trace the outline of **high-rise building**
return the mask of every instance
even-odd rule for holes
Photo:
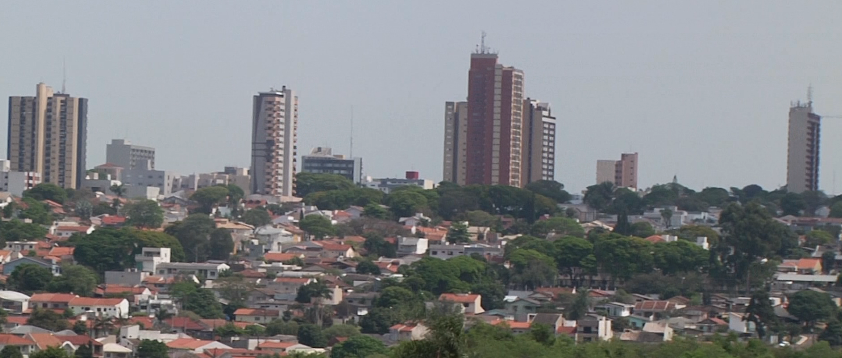
[[[134,145],[127,140],[121,139],[112,139],[111,143],[107,144],[106,157],[106,162],[116,165],[128,170],[140,168],[147,163],[152,167],[148,169],[155,169],[155,149],[150,147]]]
[[[552,116],[550,104],[527,98],[524,103],[524,147],[522,164],[524,168],[522,179],[525,184],[541,180],[555,180],[555,149],[556,127],[556,118]]]
[[[787,191],[795,193],[820,190],[818,186],[821,117],[813,112],[811,100],[805,103],[797,102],[792,104],[789,114],[788,133],[787,180]]]
[[[638,153],[621,153],[621,159],[617,161],[611,160],[597,160],[597,185],[606,182],[611,182],[617,187],[629,188],[635,190],[638,188]]]
[[[302,171],[309,173],[320,173],[341,175],[357,184],[361,183],[363,179],[362,168],[362,158],[347,158],[343,155],[336,155],[332,154],[332,149],[328,147],[317,147],[312,149],[309,155],[302,155]]]
[[[507,67],[498,63],[498,55],[492,52],[483,45],[472,55],[469,76],[467,108],[468,112],[466,134],[467,139],[465,160],[466,175],[465,184],[477,184],[522,186],[524,183],[521,176],[523,172],[522,162],[523,132],[524,72],[513,67]]]
[[[293,196],[295,188],[294,181],[296,170],[298,111],[298,99],[294,92],[284,86],[281,90],[271,90],[267,92],[261,92],[253,97],[253,118],[251,158],[251,193],[256,194],[277,196]]]
[[[56,184],[64,188],[75,188],[80,187],[86,173],[87,99],[69,96],[65,93],[54,93],[53,89],[40,82],[36,87],[36,96],[13,96],[9,98],[9,113],[7,154],[12,170],[19,172],[35,172],[40,174],[42,182]]]
[[[467,128],[468,118],[467,102],[446,102],[445,111],[445,130],[443,168],[443,180],[459,184],[460,185],[465,185],[466,179]]]

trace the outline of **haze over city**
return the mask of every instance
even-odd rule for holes
[[[596,159],[618,159],[621,152],[639,152],[639,188],[677,179],[687,187],[761,185],[769,190],[786,183],[787,118],[790,102],[806,99],[808,85],[813,85],[814,112],[824,116],[842,116],[841,23],[842,3],[834,1],[795,2],[747,1],[737,3],[648,1],[631,3],[529,2],[514,4],[502,1],[397,3],[384,1],[312,3],[272,2],[216,2],[136,3],[79,1],[70,3],[24,2],[0,12],[0,38],[5,47],[0,62],[0,97],[32,95],[38,81],[60,89],[65,63],[67,92],[89,99],[87,153],[89,166],[104,163],[106,144],[114,137],[157,148],[157,166],[184,174],[221,169],[224,165],[249,166],[253,94],[285,85],[295,89],[299,98],[298,153],[305,154],[314,146],[331,146],[336,153],[349,154],[350,118],[354,118],[354,155],[364,158],[365,175],[400,178],[405,170],[418,170],[425,179],[441,180],[444,102],[465,100],[470,56],[486,31],[486,44],[499,53],[501,63],[524,71],[526,95],[550,103],[557,123],[555,179],[576,192],[594,183]],[[842,130],[842,119],[824,120],[819,188],[833,195],[842,191],[842,176],[836,185],[835,173],[842,175],[842,143],[833,140]],[[3,100],[0,111],[8,112]]]

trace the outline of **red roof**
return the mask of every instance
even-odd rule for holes
[[[128,322],[130,325],[135,324],[140,325],[145,329],[150,329],[154,326],[154,322],[152,318],[147,316],[136,316],[129,319]]]
[[[118,216],[106,216],[101,218],[102,225],[120,225],[125,223],[126,221],[126,217]]]
[[[501,320],[494,323],[492,324],[497,325],[505,324],[509,326],[509,328],[514,329],[528,329],[532,326],[530,322],[525,322],[509,321]]]
[[[249,269],[241,271],[237,273],[241,275],[245,278],[264,278],[266,277],[266,273],[257,271],[258,270],[252,270]]]
[[[644,239],[647,241],[654,243],[664,242],[665,240],[659,235],[653,235],[646,238]]]
[[[417,323],[400,323],[392,326],[390,329],[398,330],[400,332],[410,332],[417,327]]]
[[[69,305],[74,306],[114,306],[118,305],[126,299],[120,298],[96,298],[82,297],[78,297],[73,299],[69,303]]]
[[[78,296],[74,294],[52,293],[39,293],[31,295],[30,302],[58,303],[69,303]]]
[[[104,290],[103,289],[104,294],[115,294],[130,293],[135,295],[139,295],[144,293],[148,288],[144,286],[127,286],[111,284],[109,285],[105,285]]]
[[[363,243],[367,240],[364,237],[360,236],[346,236],[341,239],[342,243],[353,242],[359,243]]]
[[[31,340],[16,335],[8,334],[0,334],[0,345],[6,346],[7,345],[21,346],[24,345],[33,345],[36,343]]]
[[[444,293],[439,296],[439,301],[447,301],[457,303],[474,303],[481,296],[478,294],[460,294],[448,293]]]
[[[353,248],[349,245],[340,244],[328,242],[321,242],[315,241],[315,243],[319,244],[324,250],[331,251],[348,251],[346,250]]]
[[[72,256],[74,253],[75,248],[73,247],[52,247],[47,255],[52,256],[58,257],[65,256]]]
[[[190,338],[181,338],[170,342],[166,344],[169,348],[178,349],[187,349],[194,350],[201,347],[215,342],[213,341],[209,341]]]
[[[304,285],[311,281],[311,278],[306,278],[286,277],[281,277],[274,279],[274,282],[283,283],[296,283]]]
[[[235,316],[259,316],[276,317],[280,316],[280,312],[273,310],[258,309],[244,308],[239,308],[234,313]]]
[[[727,326],[728,324],[728,322],[716,317],[709,317],[708,320],[709,320],[717,325],[723,325]]]
[[[819,258],[802,258],[798,260],[797,266],[799,270],[805,270],[812,269],[816,267],[821,265],[821,259]]]
[[[181,328],[187,330],[196,330],[200,331],[206,328],[199,322],[195,321],[188,317],[171,317],[173,318],[166,319],[165,323],[171,327],[176,328],[174,327]]]
[[[269,252],[264,254],[264,260],[270,262],[282,262],[291,260],[296,257],[300,257],[304,255],[299,254],[287,253],[273,252]]]
[[[228,324],[232,324],[239,328],[244,328],[248,326],[255,325],[259,325],[255,323],[234,321],[227,321],[223,319],[200,319],[200,322],[206,326],[211,329],[224,326]]]
[[[562,326],[557,329],[556,333],[559,334],[571,335],[576,333],[578,327],[574,326]]]

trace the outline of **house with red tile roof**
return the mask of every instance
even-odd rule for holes
[[[778,266],[777,271],[785,273],[793,273],[811,275],[820,274],[823,268],[822,265],[821,258],[802,258],[797,260],[785,260]]]
[[[82,313],[89,312],[101,317],[116,317],[129,318],[129,301],[123,298],[100,298],[76,297],[70,301],[68,305],[70,309],[77,313]]]
[[[281,311],[263,309],[245,308],[241,308],[234,311],[235,321],[242,322],[252,323],[265,324],[269,322],[282,316]]]
[[[74,299],[79,297],[75,294],[55,293],[35,293],[30,298],[29,305],[31,308],[56,309],[64,310],[68,308],[70,302]]]
[[[531,322],[520,322],[512,320],[497,320],[493,322],[492,321],[492,325],[499,326],[503,326],[508,327],[513,334],[520,334],[528,332],[531,326]]]
[[[481,305],[481,295],[477,294],[455,293],[442,293],[439,298],[439,302],[448,302],[461,305],[464,313],[469,314],[478,314],[484,312],[484,310]]]
[[[262,352],[268,352],[281,353],[283,356],[284,354],[294,352],[295,350],[310,349],[311,347],[295,342],[266,341],[258,344],[257,349]]]
[[[92,226],[80,226],[82,225],[75,226],[66,225],[62,226],[57,226],[53,234],[59,237],[68,238],[75,234],[82,235],[86,235],[91,233],[96,229]]]
[[[11,346],[18,347],[23,355],[27,356],[37,351],[38,347],[36,342],[29,338],[16,335],[8,334],[0,334],[0,346],[4,347]]]
[[[263,257],[265,262],[272,263],[282,263],[293,259],[297,257],[303,259],[305,255],[298,253],[293,253],[271,252],[266,252]]]
[[[320,256],[324,258],[338,258],[342,257],[347,258],[352,258],[356,256],[356,252],[351,245],[341,244],[333,242],[327,241],[314,241],[312,242],[322,247],[322,251]]]
[[[393,325],[389,330],[389,336],[390,340],[396,342],[414,340],[422,340],[428,331],[427,327],[421,323],[417,322],[406,322]]]
[[[122,227],[126,222],[127,218],[123,216],[115,215],[109,215],[101,217],[101,225],[104,227]]]
[[[229,349],[233,348],[220,342],[207,340],[202,340],[191,338],[180,338],[166,344],[169,349],[170,356],[176,355],[175,356],[183,355],[185,353],[189,353],[200,354],[207,350],[214,349]]]

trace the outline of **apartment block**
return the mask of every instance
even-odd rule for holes
[[[85,178],[86,170],[85,160],[86,156],[87,120],[88,99],[73,97],[65,93],[55,93],[52,88],[43,83],[38,83],[35,96],[9,96],[9,112],[7,154],[12,171],[39,173],[43,182],[56,184],[64,188],[78,188]]]
[[[815,191],[819,190],[818,182],[819,166],[821,117],[813,112],[812,100],[805,103],[797,102],[792,104],[789,112],[788,129],[787,172],[787,191],[795,193],[800,193],[806,191]]]
[[[315,173],[336,174],[344,177],[352,181],[357,184],[361,183],[363,179],[362,164],[362,158],[347,158],[343,155],[338,154],[334,155],[331,148],[327,147],[317,147],[312,149],[309,155],[302,156],[302,172]]]
[[[533,182],[544,180],[551,181],[555,179],[556,118],[552,115],[549,103],[527,98],[524,102],[524,147],[522,163],[524,170],[522,178],[524,185]]]
[[[292,90],[284,87],[280,90],[272,90],[255,95],[253,99],[251,166],[251,193],[256,194],[271,195],[276,197],[293,196],[295,187],[294,182],[296,170],[298,111],[298,98]]]
[[[638,189],[638,153],[623,153],[620,160],[597,160],[596,184],[600,184],[606,182],[611,182],[617,187],[622,187],[634,190]]]
[[[468,118],[467,102],[446,102],[445,107],[445,133],[443,153],[443,180],[463,185],[466,183],[467,134]]]
[[[151,169],[155,169],[155,149],[151,147],[135,145],[124,139],[112,139],[111,143],[107,145],[106,154],[106,162],[123,168],[129,170],[139,168],[143,169],[143,165],[146,165],[141,161],[148,161]]]

